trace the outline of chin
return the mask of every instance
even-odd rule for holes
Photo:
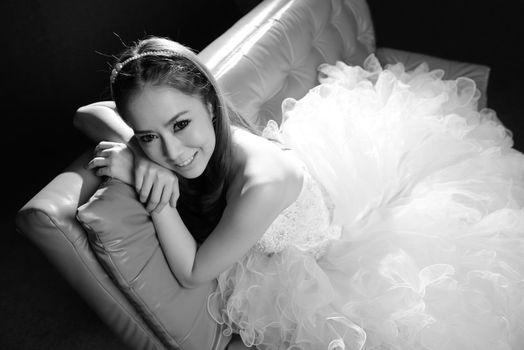
[[[177,175],[178,176],[188,179],[194,179],[200,177],[204,172],[206,167],[196,166],[196,163],[194,167],[193,165],[192,167],[187,169],[175,167],[171,167],[171,171],[172,169]]]
[[[203,174],[203,171],[197,172],[193,171],[189,172],[182,172],[178,170],[174,170],[177,175],[184,178],[189,180],[198,178],[200,176]]]

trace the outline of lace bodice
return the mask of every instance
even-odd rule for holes
[[[338,226],[331,225],[332,209],[332,204],[320,186],[308,172],[304,165],[304,175],[302,188],[300,193],[295,202],[294,202],[283,211],[271,225],[257,243],[254,248],[259,251],[268,254],[279,252],[290,246],[293,246],[301,250],[311,254],[317,258],[322,255],[327,244],[332,239],[339,238],[341,230]]]

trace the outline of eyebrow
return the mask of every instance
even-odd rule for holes
[[[166,127],[173,123],[180,117],[189,112],[188,110],[185,110],[178,113],[168,120],[164,125]],[[137,134],[142,134],[153,133],[153,131],[149,130],[134,130],[134,133]]]

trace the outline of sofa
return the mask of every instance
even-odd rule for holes
[[[132,188],[117,181],[103,181],[82,166],[89,160],[92,150],[87,150],[22,207],[16,215],[16,229],[38,247],[79,294],[111,329],[132,349],[227,349],[232,335],[223,332],[220,325],[215,325],[207,312],[206,296],[214,289],[214,282],[195,289],[186,290],[180,286],[172,274],[162,253],[147,213],[136,198]],[[479,109],[487,105],[486,93],[490,67],[467,62],[461,62],[393,49],[376,47],[372,18],[366,0],[264,0],[199,53],[199,57],[210,69],[234,106],[258,127],[262,128],[270,119],[281,122],[281,102],[287,97],[300,98],[317,83],[317,67],[322,63],[341,61],[353,65],[361,65],[370,54],[375,54],[383,65],[401,62],[409,69],[425,61],[431,69],[444,69],[446,79],[466,76],[474,79],[480,92]]]

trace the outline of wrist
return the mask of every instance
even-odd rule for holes
[[[176,207],[172,207],[168,204],[163,207],[160,211],[153,210],[150,214],[152,218],[160,217],[165,215],[169,216],[171,221],[177,224],[183,224],[182,218],[181,217]]]

